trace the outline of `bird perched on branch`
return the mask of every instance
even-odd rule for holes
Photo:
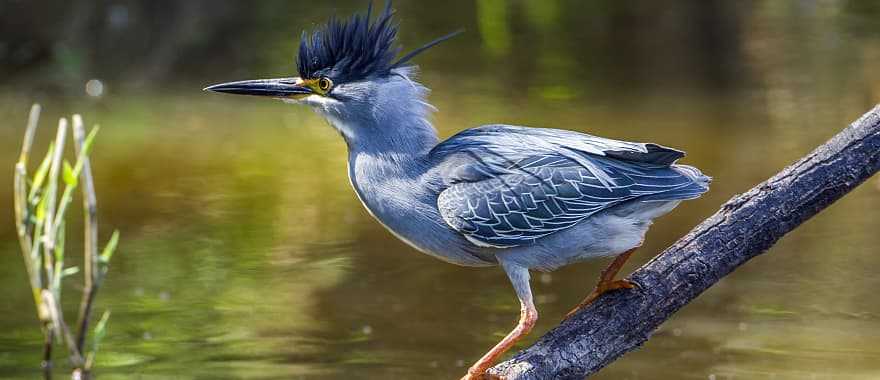
[[[597,286],[569,315],[608,291],[633,288],[637,284],[614,277],[642,240],[652,220],[672,210],[680,201],[696,198],[708,190],[709,178],[693,167],[675,164],[685,153],[656,144],[612,140],[571,131],[495,124],[465,130],[442,142],[428,119],[433,108],[426,100],[427,89],[416,80],[412,58],[458,33],[442,37],[398,58],[397,29],[389,3],[373,22],[369,10],[346,21],[333,19],[311,34],[303,33],[298,51],[298,77],[240,81],[209,86],[206,90],[235,94],[265,96],[311,107],[341,134],[348,147],[348,174],[357,195],[371,215],[397,237],[419,251],[445,261],[464,266],[501,266],[508,276],[521,304],[520,318],[515,328],[471,367],[465,379],[484,378],[486,370],[536,323],[537,315],[529,282],[530,270],[549,271],[575,262],[604,257],[615,257],[602,273]]]

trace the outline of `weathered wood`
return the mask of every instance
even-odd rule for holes
[[[641,346],[656,328],[682,307],[725,276],[750,259],[766,251],[781,237],[840,198],[880,170],[880,105],[876,107],[847,128],[800,160],[744,194],[733,197],[717,212],[629,277],[640,285],[639,289],[606,294],[593,304],[549,332],[533,345],[492,368],[489,373],[508,379],[581,379],[598,371],[624,354]]]

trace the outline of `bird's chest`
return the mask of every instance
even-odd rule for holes
[[[416,182],[411,175],[406,174],[403,169],[393,164],[367,156],[356,156],[349,161],[349,178],[354,189],[363,205],[376,217],[382,216],[381,222],[387,222],[387,218],[392,217],[394,213],[401,213],[405,211],[408,205],[412,206]]]
[[[465,239],[450,229],[442,220],[437,207],[437,195],[416,168],[407,168],[408,163],[394,162],[384,162],[369,156],[361,156],[353,155],[349,160],[349,174],[352,185],[359,199],[370,214],[396,237],[421,252],[451,263],[468,266],[482,266],[495,264],[491,258],[481,257],[465,248],[467,245]]]
[[[352,157],[349,161],[349,177],[353,188],[362,204],[373,217],[400,239],[424,252],[424,247],[417,243],[414,228],[422,222],[424,210],[430,205],[425,200],[425,195],[419,192],[418,176],[408,172],[398,164],[375,159],[369,156],[362,155]]]

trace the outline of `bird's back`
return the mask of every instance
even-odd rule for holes
[[[684,152],[654,144],[636,143],[607,139],[571,131],[498,125],[490,125],[464,131],[437,145],[430,154],[436,166],[433,173],[443,182],[438,198],[438,209],[446,223],[476,245],[483,247],[508,248],[532,245],[545,238],[572,228],[592,216],[627,203],[640,204],[628,209],[649,209],[670,203],[698,197],[708,189],[709,178],[693,167],[675,164],[676,160],[684,156]]]

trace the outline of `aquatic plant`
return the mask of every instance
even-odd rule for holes
[[[41,107],[35,103],[31,109],[18,162],[15,166],[14,181],[14,207],[18,237],[44,339],[42,365],[44,378],[51,378],[54,345],[64,345],[67,349],[74,379],[89,378],[101,340],[105,335],[109,311],[105,311],[91,330],[92,341],[87,344],[95,296],[105,277],[118,242],[118,230],[114,232],[102,251],[98,253],[98,230],[96,196],[88,154],[99,127],[95,127],[86,135],[81,115],[72,115],[72,128],[76,157],[73,165],[64,158],[64,148],[68,133],[68,121],[65,117],[59,120],[56,136],[32,177],[28,177],[27,167],[38,123]],[[67,211],[77,187],[81,188],[84,214],[83,285],[77,322],[73,327],[67,323],[62,310],[62,279],[81,272],[77,266],[65,267],[65,243]],[[61,183],[64,189],[59,193]]]

